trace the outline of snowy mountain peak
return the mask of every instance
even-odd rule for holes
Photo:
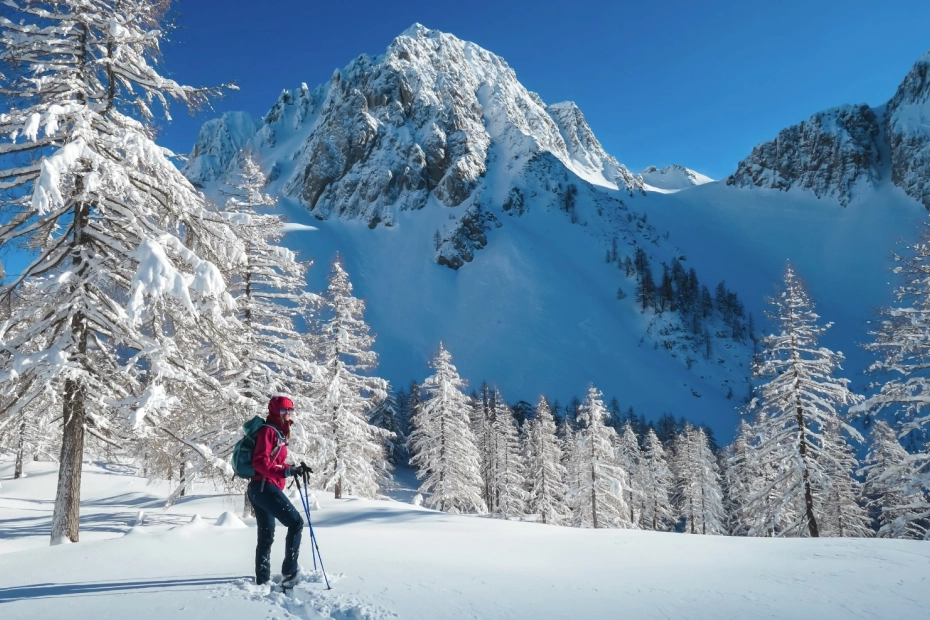
[[[362,55],[334,74],[330,81],[312,91],[304,87],[283,93],[248,140],[248,145],[260,153],[276,189],[301,203],[319,218],[337,217],[367,220],[370,226],[393,223],[399,211],[422,208],[432,199],[447,207],[476,204],[492,191],[487,180],[495,176],[497,183],[509,184],[541,156],[551,156],[580,179],[596,185],[633,191],[642,189],[641,181],[605,152],[575,104],[546,105],[538,95],[527,90],[502,58],[452,35],[414,24],[391,43],[382,57]],[[233,165],[235,151],[244,145],[240,137],[252,130],[225,117],[204,125],[197,145],[210,145],[212,149],[196,148],[185,171],[195,183],[204,185],[224,175],[223,165]],[[200,162],[201,153],[210,153],[214,159]]]
[[[678,191],[699,185],[714,182],[714,179],[690,169],[673,163],[660,169],[655,166],[646,167],[639,175],[643,180],[646,191],[671,192]]]
[[[930,177],[926,173],[930,166],[930,52],[917,61],[888,103],[874,108],[864,104],[841,106],[817,113],[807,120],[781,131],[774,140],[758,145],[727,180],[727,185],[746,188],[761,187],[785,190],[800,188],[811,191],[818,197],[835,197],[844,207],[854,198],[858,187],[873,187],[887,178],[930,211]]]

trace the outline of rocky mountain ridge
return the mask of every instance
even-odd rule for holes
[[[235,162],[240,148],[259,150],[264,166],[283,195],[297,200],[321,220],[333,216],[366,221],[370,227],[392,225],[398,212],[423,208],[431,197],[445,207],[467,206],[493,200],[483,182],[491,159],[499,158],[502,177],[518,175],[537,156],[548,154],[588,183],[629,192],[642,191],[642,180],[604,151],[575,103],[545,104],[538,95],[525,89],[504,60],[476,45],[416,24],[394,40],[382,57],[360,56],[317,89],[286,90],[262,120],[251,124],[238,115],[228,115],[204,125],[184,172],[196,185],[205,186],[219,179]]]
[[[930,211],[930,51],[912,67],[890,102],[873,108],[865,104],[841,106],[817,113],[807,120],[782,130],[774,140],[756,146],[748,157],[739,163],[737,171],[725,180],[728,185],[742,188],[759,187],[786,190],[794,188],[808,189],[819,197],[833,196],[845,207],[852,200],[859,185],[874,188],[880,181],[889,180]]]

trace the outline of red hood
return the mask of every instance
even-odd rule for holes
[[[269,402],[268,407],[269,411],[266,422],[279,430],[288,437],[292,421],[286,421],[281,417],[280,410],[283,408],[293,408],[293,404],[291,400],[285,397],[275,396]]]

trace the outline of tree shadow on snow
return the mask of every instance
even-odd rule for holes
[[[326,511],[316,512],[311,512],[311,516],[314,526],[320,526],[327,527],[366,522],[374,522],[379,521],[400,523],[427,520],[434,521],[441,520],[444,514],[432,511],[414,511],[410,510],[402,511],[391,508],[370,507],[365,509],[335,513]],[[353,501],[350,497],[349,501]]]
[[[4,588],[0,588],[0,604],[26,600],[74,596],[88,596],[137,591],[195,590],[210,586],[233,584],[245,577],[206,577],[185,579],[180,578],[133,581],[70,583],[46,583]]]
[[[11,539],[35,536],[48,536],[51,528],[51,515],[43,510],[44,515],[35,517],[23,517],[7,519],[0,519],[0,539]],[[124,534],[135,524],[136,512],[123,512],[119,513],[80,515],[80,532],[108,532],[118,534]],[[157,513],[145,513],[142,525],[147,526],[173,526],[182,525],[190,521],[190,515],[177,515]]]

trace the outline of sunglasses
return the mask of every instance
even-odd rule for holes
[[[283,408],[285,409],[281,409],[281,414],[284,415],[291,415],[296,411],[292,408]]]

